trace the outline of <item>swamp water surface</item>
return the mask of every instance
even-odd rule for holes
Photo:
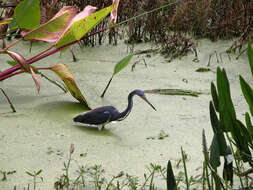
[[[112,74],[114,66],[117,62],[128,54],[128,48],[123,42],[117,46],[104,45],[97,47],[80,49],[77,45],[73,48],[79,62],[73,62],[69,51],[51,56],[33,64],[35,66],[47,66],[59,63],[67,64],[74,74],[78,86],[92,108],[104,105],[113,105],[121,112],[127,105],[127,97],[130,92],[135,89],[149,90],[154,89],[165,89],[169,88],[191,90],[203,92],[199,97],[183,96],[173,96],[153,94],[145,94],[151,103],[157,108],[156,112],[138,96],[134,97],[134,105],[131,113],[124,121],[107,125],[103,131],[80,124],[76,124],[72,121],[73,117],[85,111],[84,107],[75,100],[69,93],[65,94],[56,86],[41,77],[41,89],[38,95],[31,76],[27,74],[22,74],[8,79],[0,83],[0,87],[4,89],[16,107],[17,113],[12,113],[4,97],[0,95],[0,170],[5,171],[16,170],[15,174],[8,176],[8,180],[0,183],[0,189],[12,189],[16,184],[19,190],[32,182],[32,178],[25,173],[25,171],[37,171],[42,169],[43,183],[38,184],[40,189],[53,189],[53,185],[62,172],[63,162],[67,160],[71,143],[75,145],[74,159],[81,165],[101,164],[110,178],[122,171],[142,178],[146,167],[150,162],[166,166],[168,160],[172,160],[173,167],[181,157],[180,147],[181,145],[190,158],[187,164],[189,175],[201,174],[201,170],[196,171],[202,164],[203,159],[201,141],[202,130],[205,129],[209,147],[213,135],[209,118],[210,85],[211,81],[216,82],[216,66],[225,67],[230,83],[232,97],[238,117],[243,120],[243,114],[248,108],[241,93],[238,76],[242,74],[247,81],[252,81],[247,56],[243,55],[237,61],[233,54],[230,61],[226,53],[221,54],[222,60],[219,56],[220,53],[225,51],[231,44],[231,42],[221,41],[213,43],[207,40],[200,40],[197,47],[199,62],[193,62],[194,55],[192,54],[168,63],[165,58],[158,54],[147,57],[145,55],[135,56],[131,63],[145,58],[147,68],[142,62],[138,63],[132,73],[130,65],[115,76],[104,98],[99,98]],[[27,58],[44,49],[46,44],[42,43],[35,43],[32,48],[32,55],[29,51],[29,43],[24,42],[11,49],[19,52]],[[7,56],[0,55],[0,71],[8,68],[6,61],[11,59]],[[211,58],[209,67],[213,72],[194,72],[198,68],[207,66],[210,54],[214,54]],[[157,136],[162,130],[169,136],[163,140],[148,138]],[[148,44],[140,44],[135,46],[135,50],[142,50],[152,47]],[[42,72],[54,80],[60,80],[53,72],[47,71]],[[72,162],[72,173],[78,166],[77,162]],[[165,182],[160,183],[160,189],[166,189]],[[84,159],[79,155],[84,153],[88,153]],[[175,169],[175,175],[184,168]],[[214,52],[218,54],[218,60]]]

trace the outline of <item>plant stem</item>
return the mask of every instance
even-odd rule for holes
[[[65,172],[67,183],[67,189],[69,189],[69,170],[71,159],[71,155],[73,154],[70,153],[68,162],[66,168],[66,174]]]
[[[1,90],[3,94],[6,98],[13,112],[16,112],[15,108],[7,95],[1,87],[0,90]]]
[[[43,51],[34,56],[29,59],[30,60],[35,59],[35,58],[40,56],[41,55],[45,53],[54,47],[56,46],[54,44],[52,45]]]
[[[183,163],[185,176],[186,186],[187,188],[185,189],[190,190],[190,185],[188,179],[187,171],[186,164],[185,154],[181,146],[181,152]]]
[[[101,96],[101,98],[103,98],[112,80],[114,75],[112,75],[112,76],[107,84],[107,85],[104,90]]]
[[[112,183],[116,177],[114,175],[113,177],[110,181],[105,189],[105,190],[109,190],[110,187]]]
[[[65,93],[69,92],[66,90],[67,89],[63,87],[55,81],[49,78],[45,75],[43,73],[39,72],[39,73],[41,76],[42,77],[43,77],[49,81],[50,82],[54,84],[59,87],[59,88],[63,90],[64,94]]]
[[[34,190],[36,190],[36,173],[33,178],[34,180]]]
[[[148,182],[149,178],[153,176],[154,174],[154,169],[149,176],[148,176],[140,189],[143,190],[145,190],[146,183]]]
[[[8,50],[8,49],[16,44],[22,40],[23,40],[23,37],[20,38],[7,45],[4,49],[4,51]]]
[[[235,157],[235,153],[233,148],[232,145],[231,141],[232,143],[232,141],[230,137],[229,137],[227,133],[225,133],[230,145],[231,151],[233,155],[235,162],[237,170],[239,171],[239,165],[238,161]],[[241,185],[241,188],[244,189],[243,183],[242,179],[240,175],[239,176],[238,174]]]

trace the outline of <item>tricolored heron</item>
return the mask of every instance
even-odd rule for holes
[[[156,110],[154,106],[148,101],[143,91],[139,90],[133,90],[128,96],[128,105],[126,109],[122,112],[119,112],[115,107],[111,106],[105,106],[96,108],[92,110],[86,112],[77,116],[73,119],[74,122],[78,122],[87,124],[96,125],[98,126],[99,130],[103,129],[106,124],[113,121],[121,121],[125,119],[129,114],[130,113],[133,106],[133,96],[136,95],[137,95],[147,102],[154,110]]]

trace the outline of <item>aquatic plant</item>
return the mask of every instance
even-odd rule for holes
[[[96,12],[97,8],[89,5],[84,8],[84,10],[77,14],[77,7],[73,6],[65,6],[52,18],[43,24],[40,24],[40,9],[38,0],[33,0],[32,2],[25,0],[18,4],[14,10],[14,18],[7,21],[15,24],[17,29],[18,28],[26,29],[21,32],[22,37],[15,41],[7,45],[4,49],[0,50],[0,54],[7,54],[14,60],[8,63],[14,65],[10,68],[0,73],[0,82],[12,76],[26,72],[30,73],[36,85],[38,93],[40,89],[40,81],[36,73],[40,70],[50,70],[56,73],[61,78],[65,85],[72,95],[74,97],[80,102],[88,107],[88,104],[75,82],[74,76],[70,70],[66,65],[60,64],[53,65],[49,67],[36,68],[29,65],[57,52],[62,51],[81,40],[84,36],[111,12],[112,23],[116,22],[117,12],[116,10],[120,0],[115,0],[112,5],[104,8]],[[53,42],[50,47],[34,56],[29,59],[25,59],[20,53],[8,50],[13,46],[22,40]]]
[[[253,130],[249,113],[245,112],[245,119],[246,127],[236,116],[236,112],[232,100],[230,92],[230,86],[225,69],[218,68],[217,69],[217,90],[214,83],[211,83],[211,88],[212,100],[209,105],[211,123],[214,134],[210,148],[210,155],[208,151],[204,133],[203,136],[203,151],[205,159],[205,163],[206,173],[210,173],[211,179],[207,176],[205,177],[209,180],[208,187],[212,189],[224,189],[224,187],[229,188],[233,186],[233,179],[234,175],[238,176],[242,189],[244,186],[249,187],[248,181],[250,180],[249,173],[252,173],[253,162],[251,154],[253,147],[252,141],[253,137]],[[251,115],[253,115],[253,97],[252,93],[253,91],[249,84],[248,84],[240,74],[239,78],[242,92],[249,107]],[[251,43],[249,40],[248,45],[248,55],[250,68],[253,76],[253,51],[251,47]],[[223,174],[223,180],[217,173],[217,169],[221,164],[220,158],[224,157]],[[244,167],[244,163],[249,164],[249,169],[245,171]],[[233,162],[235,162],[235,168],[233,168]],[[209,185],[214,183],[216,185]],[[218,112],[219,118],[217,115]]]
[[[133,54],[131,54],[127,56],[122,59],[115,65],[113,74],[112,75],[103,92],[101,95],[101,97],[104,97],[105,94],[114,76],[127,66],[131,60],[133,56]]]

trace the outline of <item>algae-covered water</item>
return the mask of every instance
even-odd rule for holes
[[[59,63],[67,64],[74,74],[77,84],[92,108],[104,105],[113,105],[121,111],[126,107],[128,94],[135,89],[143,90],[173,88],[200,91],[204,93],[198,97],[182,96],[170,96],[154,94],[147,94],[147,97],[157,110],[156,112],[140,98],[135,97],[133,110],[124,121],[108,125],[103,131],[80,124],[75,124],[71,118],[86,110],[69,93],[65,94],[56,86],[41,77],[41,89],[39,95],[29,74],[22,74],[1,82],[0,87],[4,89],[17,109],[17,113],[12,113],[4,97],[0,95],[0,171],[17,171],[12,175],[8,176],[7,181],[0,181],[0,189],[13,189],[15,184],[20,190],[28,183],[32,183],[31,178],[24,171],[37,171],[42,169],[43,183],[38,184],[40,189],[53,189],[53,184],[62,173],[63,163],[67,158],[71,142],[75,145],[74,159],[78,162],[73,162],[73,171],[77,168],[78,164],[100,164],[106,169],[106,174],[110,177],[123,171],[142,178],[146,166],[151,162],[166,166],[168,160],[171,160],[174,166],[181,157],[180,146],[184,149],[189,156],[187,164],[190,175],[201,174],[201,170],[195,170],[202,166],[202,153],[201,140],[202,130],[205,129],[209,145],[212,138],[212,132],[209,119],[210,83],[216,79],[216,66],[224,67],[227,72],[231,87],[231,92],[238,118],[243,119],[243,113],[248,109],[241,92],[238,77],[241,73],[247,81],[252,81],[248,63],[247,56],[243,54],[237,61],[234,55],[230,55],[231,59],[223,52],[231,45],[231,41],[221,41],[213,43],[207,40],[200,40],[197,47],[200,62],[193,62],[194,55],[192,54],[168,63],[165,58],[158,54],[151,54],[151,57],[143,55],[134,57],[131,64],[144,58],[147,64],[147,68],[141,60],[131,72],[131,65],[115,76],[104,98],[99,98],[113,72],[114,65],[122,58],[128,54],[128,47],[122,42],[117,46],[105,45],[92,48],[80,49],[77,45],[73,48],[79,62],[73,62],[69,51],[51,56],[32,65],[41,67]],[[28,58],[46,47],[45,43],[34,43],[31,54],[29,51],[29,42],[23,42],[11,49],[19,52]],[[10,67],[5,62],[11,58],[1,54],[0,59],[0,70]],[[210,54],[214,54],[211,58],[209,67],[213,72],[194,72],[198,68],[207,66]],[[162,140],[149,138],[157,136],[162,130],[169,135]],[[152,47],[148,44],[140,44],[135,46],[135,50],[141,50]],[[54,80],[60,80],[53,72],[42,72]],[[166,189],[164,184],[160,183],[160,189]],[[184,169],[175,169],[176,174]],[[87,153],[85,159],[79,155]]]

